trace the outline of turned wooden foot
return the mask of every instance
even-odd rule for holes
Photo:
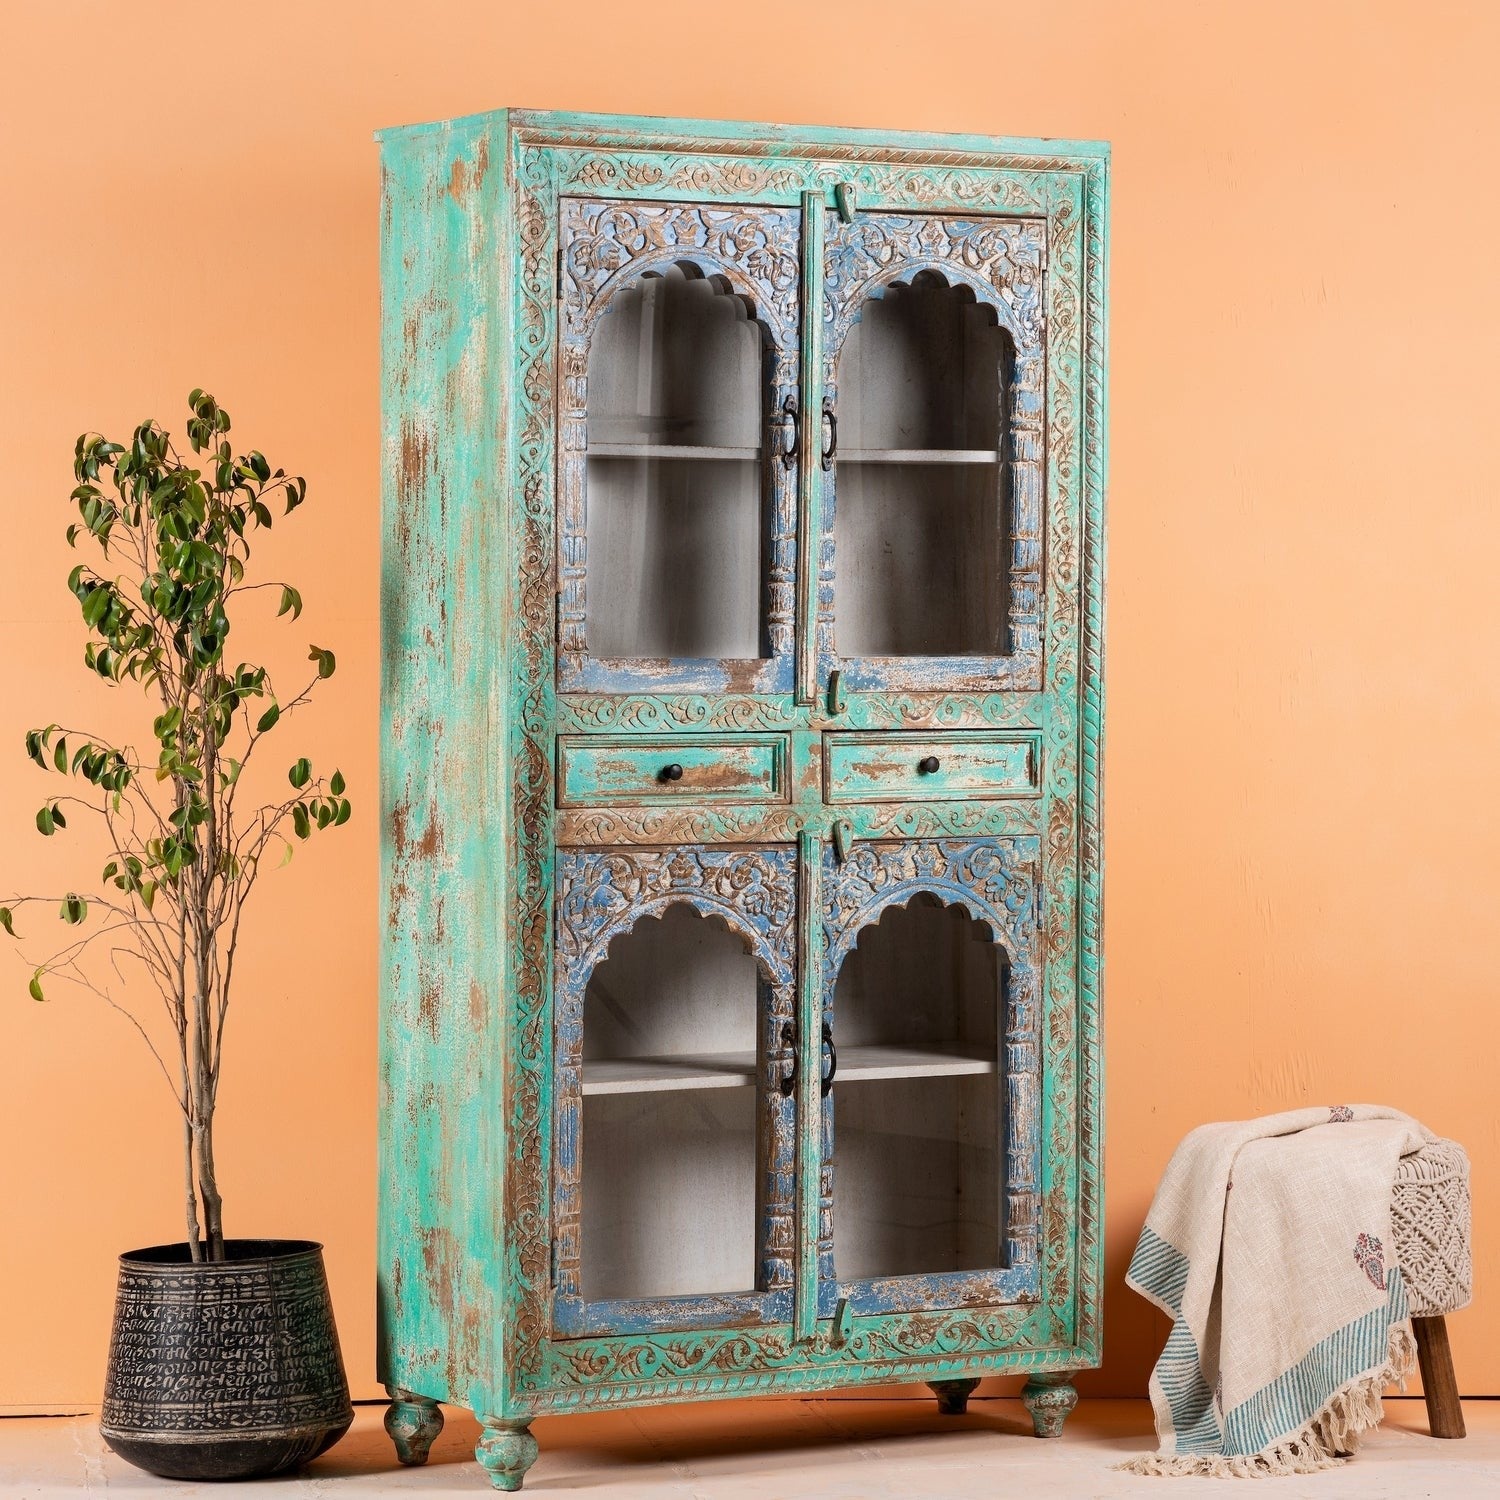
[[[937,1397],[939,1413],[949,1415],[961,1415],[966,1413],[969,1396],[980,1382],[977,1378],[926,1382]]]
[[[1053,1373],[1033,1373],[1022,1390],[1022,1399],[1032,1417],[1035,1434],[1038,1438],[1055,1438],[1061,1435],[1065,1419],[1077,1402],[1077,1392],[1071,1384],[1067,1372]]]
[[[1431,1436],[1438,1438],[1464,1438],[1466,1431],[1445,1321],[1442,1315],[1431,1317],[1412,1317]]]
[[[394,1445],[398,1459],[404,1465],[417,1466],[426,1462],[433,1442],[443,1429],[444,1418],[437,1402],[396,1387],[386,1386],[391,1402],[384,1419],[385,1428]]]
[[[529,1430],[529,1418],[511,1419],[485,1417],[483,1434],[476,1448],[476,1457],[489,1473],[492,1484],[499,1490],[511,1492],[520,1490],[525,1475],[538,1456],[538,1444]]]

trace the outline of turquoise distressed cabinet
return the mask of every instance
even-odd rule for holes
[[[1075,1398],[1069,1373],[1098,1363],[1100,1343],[1099,789],[1108,153],[1104,145],[503,112],[383,135],[382,983],[379,1356],[398,1456],[421,1463],[451,1401],[483,1420],[479,1456],[500,1489],[517,1489],[537,1450],[528,1425],[541,1414],[876,1383],[925,1382],[956,1412],[984,1373],[1021,1373],[1039,1435],[1055,1434]]]

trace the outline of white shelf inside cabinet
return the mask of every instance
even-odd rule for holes
[[[652,460],[659,459],[702,460],[758,460],[762,454],[759,447],[684,445],[620,442],[593,442],[588,445],[587,454],[592,458]]]
[[[882,464],[935,465],[940,464],[995,465],[998,461],[998,455],[994,450],[946,449],[876,449],[841,449],[837,455],[838,462],[852,464]]]
[[[583,1064],[583,1092],[585,1096],[754,1086],[757,1080],[757,1058],[749,1052],[644,1058],[590,1059]],[[997,1067],[996,1057],[951,1045],[926,1046],[854,1046],[840,1052],[836,1083],[994,1073]]]

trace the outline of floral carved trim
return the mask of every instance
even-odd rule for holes
[[[558,700],[559,731],[586,732],[600,730],[639,732],[679,729],[722,730],[778,730],[794,728],[806,722],[806,710],[796,707],[789,698],[716,697],[701,695],[674,695],[665,697],[638,695],[567,695]]]
[[[562,310],[567,334],[581,334],[617,286],[687,259],[707,273],[720,274],[753,305],[755,315],[769,327],[777,346],[796,347],[799,271],[796,249],[797,218],[783,209],[623,203],[618,201],[565,199],[562,206]]]
[[[795,851],[789,848],[742,849],[738,848],[685,847],[666,850],[594,851],[564,850],[558,856],[558,958],[560,977],[595,966],[614,937],[673,904],[686,904],[708,916],[718,917],[749,943],[773,983],[790,983],[795,967]]]
[[[905,282],[924,269],[969,286],[980,300],[994,309],[1019,350],[1040,350],[1044,331],[1042,286],[1046,249],[1046,227],[1033,219],[968,219],[875,212],[858,214],[849,224],[829,215],[824,321],[827,346],[832,361],[865,302],[896,281]]]
[[[554,458],[555,411],[555,198],[544,153],[522,150],[515,164],[513,239],[517,379],[509,421],[510,531],[519,584],[510,656],[511,693],[522,709],[511,730],[509,770],[510,825],[506,836],[511,881],[506,919],[510,973],[508,1030],[514,1065],[505,1069],[505,1267],[515,1381],[525,1386],[539,1377],[548,1325],[546,1294],[550,1269],[551,1216],[545,1177],[551,1152],[550,1117],[544,1084],[551,1070],[551,1037],[546,1023],[552,987],[551,899],[553,788]]]
[[[785,1325],[673,1335],[590,1339],[556,1344],[550,1349],[549,1372],[557,1397],[539,1402],[539,1410],[635,1404],[655,1397],[725,1394],[801,1385],[812,1389],[832,1378],[843,1384],[860,1379],[923,1378],[957,1358],[1027,1368],[1064,1367],[1066,1353],[1045,1347],[1052,1333],[1046,1310],[1018,1306],[989,1310],[956,1310],[857,1319],[846,1341],[835,1345],[823,1329],[811,1345],[796,1344]]]
[[[557,836],[560,846],[699,843],[794,842],[803,825],[803,815],[788,809],[642,806],[601,809],[571,809],[560,813]]]

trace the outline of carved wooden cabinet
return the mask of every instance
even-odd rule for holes
[[[1074,1400],[1068,1373],[1097,1363],[1100,1343],[1099,782],[1107,152],[1106,146],[506,112],[384,134],[383,944],[379,1342],[399,1456],[420,1463],[450,1401],[483,1419],[479,1455],[500,1489],[516,1489],[534,1456],[533,1417],[591,1408],[887,1382],[927,1382],[952,1412],[985,1372],[1020,1372],[1039,1433],[1055,1433]]]

